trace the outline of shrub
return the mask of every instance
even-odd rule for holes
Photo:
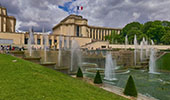
[[[101,84],[102,82],[101,76],[99,70],[98,70],[95,77],[94,82],[96,84]]]
[[[137,97],[137,92],[135,84],[132,76],[130,75],[127,82],[124,92],[125,95]]]
[[[82,78],[83,78],[83,74],[81,69],[80,66],[77,72],[77,75],[75,76]]]

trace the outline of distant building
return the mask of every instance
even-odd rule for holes
[[[117,32],[119,34],[121,30],[122,29],[114,28],[101,27],[93,26],[89,26],[88,24],[88,20],[82,17],[83,16],[73,15],[69,15],[69,16],[62,20],[60,23],[53,27],[53,33],[48,35],[49,40],[48,43],[50,47],[54,47],[58,48],[59,46],[59,41],[62,42],[61,47],[66,47],[70,48],[71,40],[74,39],[78,41],[81,47],[91,49],[98,49],[107,48],[109,44],[109,43],[105,41],[105,36],[110,35],[112,32],[113,31]],[[9,44],[21,46],[26,46],[28,43],[29,35],[28,31],[27,33],[19,33],[15,32],[16,19],[14,17],[10,16],[7,15],[7,13],[6,8],[2,7],[0,7],[0,44]],[[43,33],[38,33],[34,32],[34,47],[37,48],[43,48],[44,42]],[[62,36],[62,39],[59,37]]]
[[[110,35],[112,31],[114,31],[118,33],[119,35],[121,30],[122,29],[116,28],[109,28],[105,27],[89,26],[88,24],[88,20],[82,17],[82,16],[75,15],[71,15],[67,17],[58,24],[57,25],[53,27],[53,34],[60,35],[76,36],[77,37],[85,37],[90,38],[94,40],[105,40],[105,36],[108,35]]]
[[[15,32],[15,29],[16,21],[15,17],[11,16],[9,16],[8,17],[6,8],[0,6],[0,32]]]

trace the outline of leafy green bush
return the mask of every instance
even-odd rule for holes
[[[95,77],[94,82],[96,84],[101,84],[102,82],[101,76],[99,70],[98,70]]]
[[[77,75],[75,76],[82,78],[83,78],[83,74],[81,69],[80,66],[77,72]]]
[[[135,84],[133,79],[131,75],[130,75],[127,82],[124,92],[125,96],[126,95],[137,97],[137,92]]]

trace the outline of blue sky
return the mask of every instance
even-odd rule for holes
[[[75,0],[70,1],[66,2],[62,5],[58,5],[58,7],[69,14],[76,14],[77,13],[76,10],[76,6],[72,6],[73,3],[77,1]]]

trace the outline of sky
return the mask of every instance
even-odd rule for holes
[[[141,23],[144,23],[148,21],[161,20],[165,20],[170,21],[170,10],[169,12],[170,6],[170,0],[0,0],[1,7],[2,6],[7,7],[8,15],[13,16],[17,19],[16,26],[16,30],[19,31],[28,31],[30,27],[34,27],[34,31],[41,32],[43,27],[44,27],[46,32],[47,31],[51,31],[53,27],[66,17],[71,14],[77,14],[81,15],[85,18],[88,19],[88,24],[91,25],[104,27],[121,28],[122,28],[127,24],[134,21],[137,21]],[[83,6],[83,10],[79,10],[78,14],[77,11],[77,6]]]

